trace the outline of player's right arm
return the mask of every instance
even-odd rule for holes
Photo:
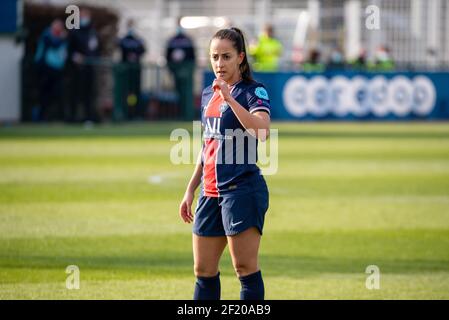
[[[192,176],[189,182],[182,201],[179,207],[179,213],[184,222],[189,223],[193,221],[193,215],[191,211],[191,207],[193,202],[195,191],[201,182],[202,170],[203,169],[201,157],[202,155],[202,149],[198,156],[196,165]]]

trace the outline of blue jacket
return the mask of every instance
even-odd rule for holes
[[[67,59],[68,51],[68,44],[66,39],[55,37],[50,33],[50,28],[47,28],[43,33],[39,39],[38,44],[37,51],[34,58],[35,63],[41,65],[45,65],[54,69],[58,70],[62,70],[64,67]]]

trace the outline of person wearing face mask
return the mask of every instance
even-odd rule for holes
[[[123,81],[123,85],[121,89],[123,105],[127,106],[126,110],[129,118],[132,119],[136,117],[142,118],[144,115],[143,109],[140,102],[141,88],[141,68],[140,61],[142,56],[146,50],[144,42],[136,33],[134,20],[129,20],[127,24],[128,29],[126,35],[118,41],[121,52],[121,59],[120,70]]]
[[[63,23],[60,19],[56,19],[52,23],[50,27],[44,30],[38,41],[37,50],[34,59],[36,65],[39,82],[39,100],[40,110],[38,110],[37,120],[63,120],[64,116],[63,97],[63,73],[67,58],[67,43],[66,34]],[[55,102],[57,106],[56,119],[51,109]]]
[[[341,70],[345,68],[345,63],[342,51],[338,47],[334,47],[332,51],[329,58],[326,68],[328,70]]]
[[[194,113],[193,100],[193,76],[195,68],[195,50],[193,42],[185,33],[180,23],[181,19],[178,18],[177,34],[168,40],[166,51],[166,57],[167,65],[173,76],[181,110],[184,120],[193,120]]]
[[[378,71],[393,71],[395,67],[394,62],[390,54],[390,51],[388,47],[384,46],[380,46],[380,47],[376,49],[375,56],[374,62],[369,65],[371,70]]]
[[[71,92],[69,116],[69,121],[77,121],[78,107],[80,103],[83,105],[84,117],[84,121],[98,121],[96,111],[94,107],[95,95],[95,70],[93,64],[99,55],[99,44],[97,34],[92,25],[90,9],[85,8],[80,9],[80,28],[70,30],[69,35],[69,54],[71,87]]]

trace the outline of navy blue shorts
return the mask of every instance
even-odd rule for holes
[[[263,183],[259,184],[251,193],[237,194],[228,193],[217,197],[210,197],[200,194],[197,207],[195,213],[193,227],[193,233],[200,236],[231,236],[242,232],[251,227],[256,227],[262,236],[265,214],[269,206],[269,194],[267,186],[263,179]]]

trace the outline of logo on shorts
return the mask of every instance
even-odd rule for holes
[[[231,225],[230,223],[231,227],[234,227],[244,222],[242,221],[244,220],[234,223],[231,222]]]

